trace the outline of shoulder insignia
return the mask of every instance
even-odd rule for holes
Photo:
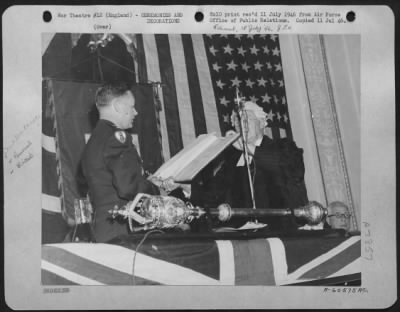
[[[114,134],[116,138],[119,142],[124,143],[126,142],[126,133],[123,131],[116,131]]]

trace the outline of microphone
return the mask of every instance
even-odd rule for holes
[[[239,112],[240,111],[243,109],[243,103],[244,97],[241,97],[240,94],[238,87],[236,87],[236,96],[234,100],[235,104],[236,104],[235,106],[235,110]]]
[[[249,159],[249,152],[247,139],[249,130],[248,119],[247,113],[244,108],[244,97],[240,97],[239,89],[236,86],[236,96],[235,101],[237,109],[237,113],[238,117],[240,134],[242,139],[245,164],[247,169],[247,173],[250,191],[252,202],[252,208],[256,210],[256,206],[254,194],[254,187],[253,183],[254,183],[251,173]],[[257,219],[255,219],[255,220],[257,224]]]

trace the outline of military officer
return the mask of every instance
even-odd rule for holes
[[[89,195],[95,212],[93,233],[97,242],[105,242],[118,235],[128,233],[127,223],[112,219],[108,211],[116,206],[120,207],[135,197],[137,193],[158,194],[159,190],[147,180],[144,174],[141,160],[129,134],[126,130],[132,127],[134,120],[138,113],[135,108],[135,97],[125,84],[114,85],[108,84],[98,88],[95,99],[100,118],[85,148],[82,159],[82,168],[89,187]]]

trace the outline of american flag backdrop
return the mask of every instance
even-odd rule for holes
[[[136,45],[138,58],[136,65],[140,83],[138,89],[152,88],[155,92],[145,92],[136,100],[149,112],[140,114],[143,123],[147,128],[139,138],[151,151],[142,155],[144,161],[152,173],[163,162],[173,156],[200,134],[214,132],[222,136],[231,127],[230,120],[237,88],[246,100],[250,100],[261,106],[267,114],[268,123],[267,132],[271,138],[292,137],[287,105],[279,41],[279,35],[213,35],[191,34],[118,34],[124,39],[127,46],[130,41]],[[75,179],[81,150],[90,133],[87,106],[92,104],[95,91],[99,84],[77,81],[68,76],[52,82],[45,80],[43,86],[43,121],[42,125],[43,151],[42,161],[43,175],[42,205],[45,211],[60,213],[73,208],[73,199],[79,196]],[[51,34],[43,37],[43,64],[55,72],[69,72],[71,65],[71,49],[77,46],[81,34]],[[156,112],[154,129],[150,129],[153,117],[147,114],[154,108]],[[78,65],[74,65],[76,70],[80,70]],[[158,133],[158,138],[154,139],[155,133]]]
[[[246,100],[253,101],[264,109],[268,123],[267,133],[271,138],[292,137],[285,93],[285,88],[279,42],[279,37],[275,35],[246,35],[156,34],[137,35],[137,45],[141,59],[139,67],[139,73],[141,81],[159,82],[163,84],[159,91],[161,107],[159,119],[164,159],[170,158],[200,134],[214,132],[223,135],[230,127],[230,116],[235,104],[236,88]]]

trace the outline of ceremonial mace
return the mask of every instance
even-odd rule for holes
[[[120,208],[117,207],[109,211],[112,217],[122,216],[128,220],[131,231],[148,230],[158,228],[172,228],[183,224],[187,224],[194,220],[208,215],[216,217],[222,222],[226,222],[235,217],[254,217],[277,216],[293,216],[297,219],[303,220],[306,224],[315,225],[324,220],[327,214],[327,209],[317,202],[313,201],[302,207],[291,209],[270,209],[232,208],[226,203],[220,205],[216,208],[211,208],[207,211],[202,208],[193,206],[190,202],[184,202],[177,198],[170,196],[151,195],[140,193],[132,201]],[[133,220],[141,225],[138,227],[133,225]]]
[[[243,101],[243,97],[239,97],[239,90],[240,89],[236,88],[236,99],[234,100],[236,104],[237,109],[240,128],[240,134],[242,139],[243,145],[244,155],[245,161],[245,165],[247,169],[247,172],[249,184],[252,203],[252,209],[256,209],[253,180],[251,176],[251,173],[249,160],[248,155],[249,155],[248,151],[247,140],[247,134],[245,134],[245,129],[244,124],[245,120],[247,124],[247,132],[249,131],[248,126],[248,120],[246,115],[243,119],[243,116],[244,112]],[[256,224],[257,223],[257,219],[255,219]]]
[[[218,217],[219,221],[225,222],[229,221],[233,217],[246,217],[250,216],[257,217],[289,216],[293,216],[297,219],[304,221],[307,225],[317,225],[326,218],[327,213],[327,209],[325,208],[319,203],[315,201],[312,201],[304,206],[292,209],[288,208],[281,209],[279,208],[251,209],[247,208],[233,208],[229,206],[231,205],[225,203],[220,205],[216,208],[209,208],[209,214]]]

